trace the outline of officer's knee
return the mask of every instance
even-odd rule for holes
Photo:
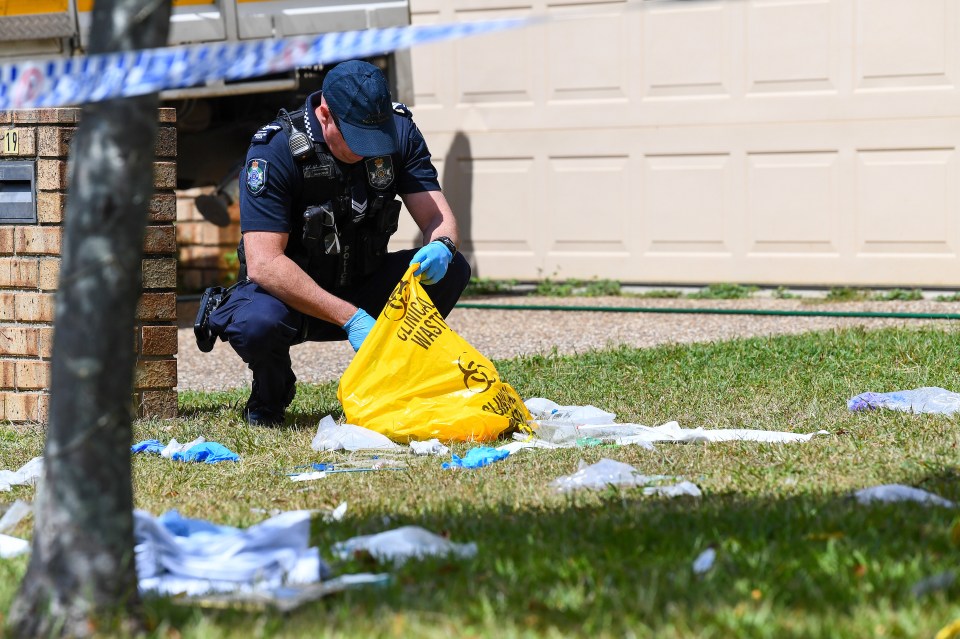
[[[227,330],[227,339],[243,360],[248,362],[257,360],[261,354],[278,349],[288,348],[296,336],[296,330],[275,314],[248,307],[236,315]]]
[[[450,285],[457,283],[452,288],[456,289],[458,296],[466,288],[469,283],[472,271],[468,261],[464,258],[462,254],[458,253],[451,262],[448,268],[445,278],[451,278]]]
[[[469,282],[471,271],[469,263],[458,253],[450,264],[444,277],[438,282],[425,288],[444,318],[449,314],[457,302]]]

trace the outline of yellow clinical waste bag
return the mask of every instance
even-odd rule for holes
[[[502,381],[492,363],[449,327],[420,284],[420,276],[412,275],[418,265],[414,263],[394,290],[372,329],[340,380],[338,394],[347,422],[379,432],[398,442],[431,439],[484,442],[493,440],[506,431],[526,428],[526,422],[531,416],[518,394],[510,385]]]

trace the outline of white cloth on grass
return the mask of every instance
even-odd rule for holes
[[[26,540],[10,536],[4,534],[0,534],[0,557],[5,559],[15,557],[30,551],[30,543]]]
[[[562,406],[550,400],[543,398],[530,398],[524,402],[534,420],[566,421],[578,423],[601,424],[613,424],[617,414],[608,412],[591,405],[581,406]]]
[[[202,436],[201,436],[190,442],[181,444],[175,438],[171,439],[167,446],[162,449],[160,453],[161,457],[171,459],[174,454],[179,452],[184,453],[196,445],[206,443],[206,439]]]
[[[605,458],[589,466],[581,459],[577,472],[570,475],[559,477],[550,484],[562,492],[585,488],[597,490],[612,485],[631,487],[643,487],[644,495],[659,495],[671,497],[686,495],[698,497],[702,495],[700,489],[690,481],[678,481],[677,477],[661,475],[648,476],[641,473],[632,465]]]
[[[406,526],[376,534],[353,537],[346,541],[336,543],[333,547],[333,553],[345,560],[358,551],[365,551],[378,560],[383,561],[392,560],[398,565],[412,558],[420,559],[431,556],[442,556],[453,555],[460,558],[469,558],[476,555],[477,547],[474,542],[464,543],[456,543],[418,526]]]
[[[576,446],[575,444],[565,445],[556,444],[534,437],[532,438],[528,435],[524,433],[513,433],[514,441],[497,447],[497,450],[505,450],[511,455],[520,450],[534,448],[556,449]]]
[[[752,429],[724,429],[682,428],[675,420],[659,426],[651,427],[634,424],[623,424],[634,432],[627,435],[616,437],[614,441],[622,445],[641,443],[668,442],[694,443],[699,442],[729,442],[733,441],[775,443],[789,443],[806,442],[818,435],[829,435],[829,431],[823,430],[808,434]]]
[[[711,547],[699,554],[692,564],[692,571],[698,575],[702,575],[709,571],[714,565],[716,557],[716,550]]]
[[[854,493],[859,504],[870,504],[875,502],[886,503],[909,501],[951,508],[955,506],[954,503],[939,496],[924,490],[899,484],[887,484],[860,489]]]
[[[32,506],[22,500],[18,499],[6,510],[0,520],[0,533],[3,533],[14,528],[19,522],[32,512]]]
[[[38,480],[42,472],[43,462],[43,457],[35,457],[21,467],[18,471],[0,470],[0,491],[10,491],[12,486],[17,485],[24,485],[34,483]]]
[[[348,424],[338,425],[331,416],[327,415],[320,421],[316,434],[312,440],[311,447],[314,451],[337,450],[355,451],[360,450],[394,450],[402,448],[383,434],[359,426]]]
[[[775,443],[795,443],[806,442],[818,435],[830,435],[829,431],[821,430],[814,433],[797,433],[751,429],[727,429],[681,428],[677,422],[673,421],[655,427],[632,424],[584,425],[543,423],[534,428],[539,437],[526,442],[529,446],[519,446],[511,445],[511,452],[527,447],[542,447],[532,442],[539,440],[554,447],[575,447],[578,441],[586,439],[596,439],[621,445],[639,445],[652,450],[652,444],[662,442],[687,443],[750,442]]]
[[[724,429],[682,428],[675,420],[656,427],[630,423],[615,423],[616,415],[592,406],[562,406],[543,398],[530,398],[524,402],[536,422],[534,429],[538,439],[565,447],[575,446],[580,440],[597,439],[622,445],[641,445],[649,449],[655,442],[674,442],[678,443],[744,441],[770,443],[785,443],[806,442],[815,436],[830,433],[824,430],[809,434],[749,429]],[[512,446],[511,453],[524,447]]]
[[[285,584],[303,584],[317,582],[328,569],[321,560],[317,547],[308,547],[311,511],[293,511],[281,514],[245,529],[214,525],[208,522],[183,518],[175,510],[158,517],[137,509],[134,513],[135,533],[135,553],[140,591],[166,595],[180,594],[195,595],[218,592],[271,590]]]
[[[439,442],[438,438],[434,438],[424,441],[412,441],[408,444],[415,455],[427,455],[444,456],[449,453],[449,448]]]

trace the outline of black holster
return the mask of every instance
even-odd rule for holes
[[[218,335],[214,334],[209,324],[210,315],[224,302],[229,295],[230,289],[224,289],[219,286],[206,288],[202,296],[194,324],[194,332],[198,348],[202,352],[209,352],[213,349]]]

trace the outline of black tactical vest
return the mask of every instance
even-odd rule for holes
[[[367,158],[353,165],[338,162],[325,143],[312,141],[308,133],[304,109],[288,113],[282,110],[275,121],[260,130],[268,139],[278,130],[283,129],[290,143],[291,154],[301,172],[302,186],[299,194],[292,194],[291,229],[285,253],[327,291],[346,288],[357,283],[380,266],[386,254],[390,237],[396,232],[401,204],[396,198],[397,191],[394,156]],[[241,278],[245,277],[245,259],[242,239],[237,253],[241,263]]]

